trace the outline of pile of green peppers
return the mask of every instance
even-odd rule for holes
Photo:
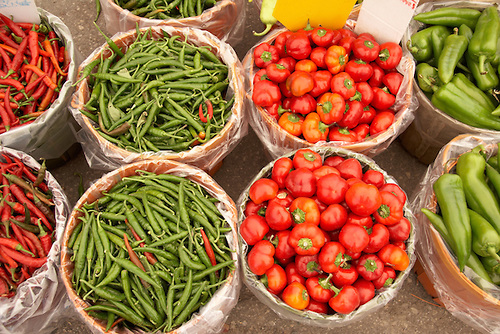
[[[480,11],[476,9],[460,7],[444,7],[415,15],[414,19],[424,24],[423,29],[413,34],[408,42],[408,48],[417,62],[416,77],[419,86],[431,101],[434,106],[455,119],[468,125],[480,128],[494,130],[500,130],[499,82],[500,50],[500,17],[496,6],[492,5]]]
[[[458,159],[454,173],[444,173],[432,184],[438,205],[437,214],[425,208],[420,209],[441,235],[455,255],[461,272],[467,266],[489,283],[500,285],[500,173],[499,154],[487,159],[484,149],[481,145],[461,155]]]

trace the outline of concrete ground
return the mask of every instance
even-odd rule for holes
[[[434,304],[412,272],[395,298],[381,310],[353,324],[340,329],[344,334],[357,333],[436,333],[476,333],[476,331],[453,316],[445,309]],[[243,287],[237,305],[230,314],[222,331],[228,333],[309,333],[318,330],[297,322],[284,320],[257,299],[247,288]],[[214,175],[215,179],[235,201],[251,179],[268,161],[265,151],[256,134],[251,130],[233,152],[226,157],[220,170]],[[83,59],[104,42],[92,23],[96,15],[95,0],[35,0],[38,6],[61,18],[71,31],[77,48]],[[373,159],[390,174],[394,176],[409,195],[418,190],[418,184],[427,167],[405,151],[400,142],[396,141],[386,150]],[[78,179],[75,175],[76,171],[82,175],[86,187],[102,175],[104,171],[90,169],[81,150],[77,155],[64,165],[50,170],[65,190],[72,206],[78,200]],[[245,27],[245,39],[234,47],[241,60],[249,48],[259,40],[252,35],[252,31],[262,29],[257,8],[251,3],[245,2],[247,13],[246,21],[242,23]],[[62,313],[57,316],[58,320],[53,321],[50,325],[53,334],[72,333],[86,334],[91,332],[77,317]],[[101,27],[105,27],[102,17],[98,22]],[[332,332],[336,330],[321,330],[325,332]]]

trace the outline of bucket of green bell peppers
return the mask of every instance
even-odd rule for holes
[[[420,242],[417,246],[417,255],[425,271],[426,278],[430,281],[444,307],[457,318],[482,331],[491,332],[500,329],[499,315],[500,309],[500,258],[498,254],[500,250],[500,208],[499,204],[500,184],[500,175],[498,150],[500,139],[484,134],[464,134],[456,137],[444,146],[433,163],[429,167],[421,182],[421,189],[413,196],[411,205],[420,227],[418,235]]]
[[[422,4],[418,7],[403,39],[403,45],[413,56],[417,64],[415,76],[415,93],[419,102],[419,106],[414,122],[401,137],[403,145],[408,151],[425,163],[431,163],[443,145],[456,136],[463,133],[486,133],[500,136],[499,80],[500,50],[500,17],[497,7],[498,2],[466,1],[435,1]]]

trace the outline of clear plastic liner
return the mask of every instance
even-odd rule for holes
[[[81,130],[77,133],[77,137],[82,146],[88,163],[91,168],[106,170],[111,170],[130,163],[146,159],[167,158],[196,166],[206,171],[210,171],[217,167],[247,133],[247,123],[244,111],[244,90],[242,66],[233,48],[228,44],[221,41],[208,32],[190,28],[178,28],[167,26],[156,26],[141,29],[142,32],[148,29],[152,30],[154,38],[159,38],[164,30],[168,35],[179,35],[187,38],[187,41],[199,46],[204,45],[213,47],[214,52],[228,67],[228,74],[229,84],[225,98],[229,100],[233,95],[235,100],[231,111],[232,115],[228,119],[224,128],[215,136],[204,144],[196,146],[187,151],[178,152],[168,151],[135,153],[120,148],[103,138],[94,128],[96,124],[80,112],[90,95],[87,78],[78,84],[71,100],[70,109],[77,122],[81,126]],[[136,39],[136,29],[127,32],[114,35],[111,39],[125,51],[128,45]],[[79,68],[79,73],[91,62],[99,57],[108,44],[104,44],[89,55]],[[104,57],[108,57],[110,52],[104,51]]]
[[[238,218],[236,207],[233,201],[219,185],[205,172],[197,168],[177,162],[163,159],[147,160],[127,165],[106,174],[89,187],[76,204],[70,217],[62,239],[61,262],[61,275],[70,301],[69,312],[78,313],[77,317],[81,319],[93,333],[101,333],[105,332],[106,322],[91,317],[84,310],[89,304],[78,296],[72,288],[71,277],[74,265],[70,260],[73,251],[66,246],[73,230],[79,221],[78,217],[82,214],[75,210],[86,203],[93,202],[102,196],[102,192],[109,189],[124,177],[134,175],[136,170],[143,170],[159,174],[171,174],[184,177],[202,186],[210,195],[219,200],[216,204],[221,214],[232,229],[226,236],[229,247],[233,250],[232,257],[234,261],[235,270],[230,274],[226,283],[218,288],[217,292],[212,297],[209,302],[205,305],[185,323],[170,333],[215,333],[220,332],[231,310],[237,303],[241,287],[240,268],[240,263],[238,259],[239,247],[237,236],[237,222]],[[130,330],[123,328],[114,328],[105,333],[145,333],[139,329]]]
[[[68,104],[74,89],[72,86],[75,80],[78,61],[76,54],[76,48],[69,28],[57,17],[38,7],[39,15],[44,18],[62,40],[65,47],[66,56],[71,62],[68,69],[68,75],[65,82],[60,91],[58,97],[45,112],[32,123],[16,127],[0,135],[0,144],[4,146],[25,152],[36,159],[54,159],[58,158],[76,142],[74,133],[69,123],[72,119],[67,109]]]
[[[253,87],[252,83],[255,73],[260,69],[254,65],[253,51],[262,42],[272,43],[278,35],[287,30],[277,26],[248,51],[243,61],[243,67],[246,74],[246,100],[250,124],[271,156],[275,158],[300,148],[323,147],[342,147],[372,157],[382,152],[407,128],[414,118],[414,112],[418,106],[418,102],[413,93],[413,86],[415,67],[415,63],[410,53],[406,50],[397,69],[404,77],[401,87],[397,95],[395,104],[392,108],[395,112],[395,121],[386,131],[371,137],[364,141],[353,143],[320,141],[314,144],[290,134],[280,127],[277,121],[267,113],[264,108],[256,106],[252,100]],[[345,27],[352,30],[354,29],[360,6],[356,6],[351,13]]]
[[[455,256],[438,232],[420,210],[424,207],[436,213],[437,203],[433,192],[432,185],[442,174],[448,171],[452,172],[459,156],[479,145],[484,146],[488,158],[497,153],[497,144],[500,140],[487,134],[464,134],[456,137],[443,147],[437,156],[433,164],[429,165],[426,173],[421,181],[417,192],[412,196],[411,207],[416,217],[418,226],[418,233],[417,256],[436,292],[439,299],[451,314],[465,323],[486,333],[500,332],[500,288],[486,281],[480,277],[471,269],[466,266],[463,273],[459,271]]]
[[[250,269],[246,257],[250,247],[240,236],[239,240],[241,253],[240,257],[243,274],[243,280],[245,284],[261,302],[265,304],[279,316],[284,319],[296,321],[306,325],[328,328],[336,328],[349,325],[382,308],[394,298],[408,276],[416,260],[415,248],[417,243],[417,232],[418,228],[415,223],[415,218],[407,202],[404,207],[404,216],[413,224],[410,236],[406,242],[406,250],[410,259],[410,263],[407,269],[399,273],[391,286],[376,290],[375,297],[349,314],[345,315],[339,314],[327,315],[310,311],[300,311],[289,306],[278,297],[269,292],[264,285]],[[386,183],[398,183],[395,179],[383,170],[370,158],[362,154],[341,148],[333,147],[315,147],[311,150],[318,152],[323,159],[330,156],[340,156],[346,158],[354,158],[360,161],[364,171],[368,169],[379,171],[383,174]],[[269,177],[276,159],[267,165],[252,179],[238,199],[237,204],[239,215],[238,227],[245,218],[245,206],[249,198],[249,189],[254,182],[263,177]],[[283,155],[291,158],[296,151]]]
[[[213,7],[206,10],[199,16],[179,19],[174,19],[164,20],[144,18],[133,14],[129,11],[120,7],[112,0],[100,0],[102,11],[106,25],[107,31],[111,34],[135,29],[137,24],[139,28],[161,25],[166,25],[174,27],[187,27],[207,30],[222,40],[232,45],[236,45],[243,39],[244,27],[246,13],[245,0],[219,0]]]
[[[34,272],[33,276],[19,285],[15,296],[11,298],[0,297],[0,333],[20,334],[25,333],[40,333],[42,328],[50,322],[54,314],[54,310],[62,302],[64,295],[64,288],[60,279],[58,271],[62,238],[66,222],[69,215],[69,206],[67,198],[63,190],[54,177],[47,170],[45,180],[49,189],[52,193],[55,206],[55,215],[56,223],[54,231],[54,241],[45,264]],[[21,151],[3,147],[0,151],[1,155],[18,158],[27,166],[35,170],[39,170],[41,166],[34,158]]]

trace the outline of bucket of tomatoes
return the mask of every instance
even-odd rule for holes
[[[414,62],[408,52],[404,52],[399,44],[390,42],[379,44],[370,33],[357,34],[352,32],[359,9],[355,7],[344,28],[334,30],[321,27],[313,28],[309,26],[295,32],[284,29],[277,29],[260,41],[246,55],[243,64],[248,74],[247,100],[250,105],[250,123],[271,155],[275,158],[293,150],[314,146],[341,147],[372,156],[384,150],[413,120],[416,103],[412,96],[412,85],[414,69]]]
[[[384,306],[394,297],[408,275],[415,260],[415,231],[414,218],[406,200],[406,195],[394,179],[364,155],[340,148],[327,148],[300,149],[272,161],[257,174],[239,198],[239,236],[244,282],[254,294],[280,316],[307,324],[330,328],[344,325]]]

